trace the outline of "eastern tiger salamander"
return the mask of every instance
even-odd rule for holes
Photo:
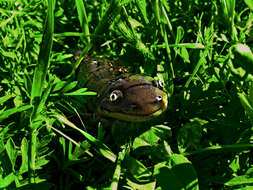
[[[128,73],[128,70],[121,66],[117,62],[113,63],[107,60],[101,59],[96,59],[89,57],[85,57],[79,67],[78,78],[79,81],[85,81],[85,87],[98,93],[97,100],[95,104],[97,113],[102,116],[128,121],[135,122],[145,121],[153,118],[161,114],[166,110],[168,101],[168,96],[161,81],[151,78],[153,77],[137,74]]]

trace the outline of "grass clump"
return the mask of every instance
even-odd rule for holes
[[[234,189],[252,188],[252,123],[253,119],[252,86],[253,59],[252,48],[253,39],[252,20],[252,1],[235,1],[231,0],[221,1],[149,1],[145,0],[133,1],[120,0],[104,1],[30,0],[0,1],[0,82],[0,189],[71,189],[75,188],[100,189],[104,188],[117,189],[127,188],[136,189]],[[74,73],[82,58],[74,62],[74,52],[79,49],[83,49],[82,55],[88,53],[110,59],[116,58],[136,72],[155,77],[163,81],[170,96],[169,109],[161,116],[149,122],[135,124],[116,122],[112,125],[102,119],[95,123],[83,108],[89,97],[96,95],[87,88],[79,88]]]

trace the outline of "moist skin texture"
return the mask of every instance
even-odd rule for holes
[[[156,117],[165,111],[167,107],[168,99],[166,91],[165,91],[161,82],[156,80],[151,77],[137,74],[129,74],[127,70],[116,62],[113,64],[106,60],[100,60],[92,58],[85,58],[81,64],[79,69],[78,78],[80,82],[91,90],[96,91],[98,94],[96,102],[96,110],[99,115],[126,121],[136,122],[145,121]]]

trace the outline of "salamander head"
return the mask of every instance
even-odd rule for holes
[[[152,77],[139,75],[128,75],[130,76],[120,78],[117,80],[109,84],[107,90],[101,95],[100,100],[98,106],[98,114],[113,118],[122,120],[135,122],[144,121],[151,119],[159,115],[165,111],[167,107],[168,102],[168,98],[167,94],[164,89],[162,82],[153,79]]]

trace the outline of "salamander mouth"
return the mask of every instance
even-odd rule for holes
[[[103,107],[99,107],[98,110],[99,113],[104,116],[118,119],[126,121],[138,122],[145,121],[149,120],[161,114],[166,109],[165,107],[161,107],[152,111],[153,112],[145,113],[137,113],[122,111],[113,111],[107,108]]]
[[[112,111],[111,110],[106,108],[102,108],[103,111],[109,114],[117,113],[118,114],[133,116],[148,117],[152,115],[158,115],[155,113],[159,112],[159,113],[163,111],[165,109],[158,108],[160,109],[157,109],[150,113],[146,114],[142,114],[138,113],[140,114],[135,113],[125,112],[124,111],[118,112],[120,111],[116,112]]]

